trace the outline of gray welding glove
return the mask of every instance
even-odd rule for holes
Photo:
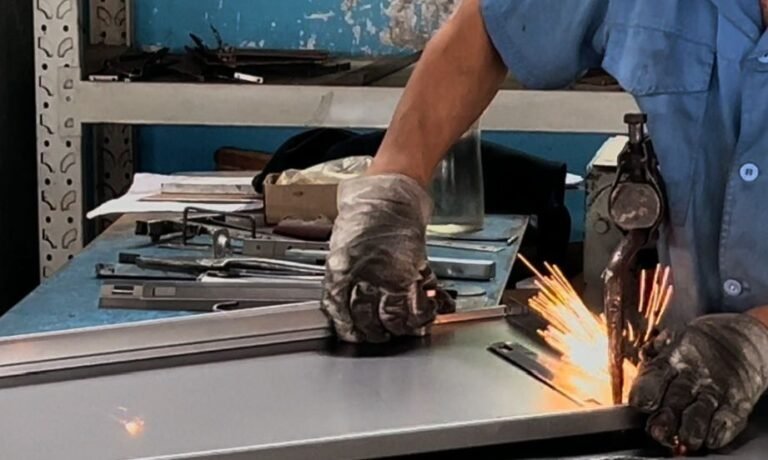
[[[682,447],[694,452],[703,448],[718,449],[730,444],[744,428],[755,405],[768,386],[768,328],[756,319],[745,314],[720,314],[698,318],[682,330],[662,332],[643,352],[641,368],[630,395],[630,404],[641,411],[652,414],[647,423],[648,432],[657,441],[669,447]]]
[[[362,342],[379,343],[388,341],[392,336],[422,336],[429,333],[429,327],[438,313],[451,312],[455,307],[450,297],[438,287],[436,278],[429,268],[426,253],[426,228],[432,212],[431,200],[426,191],[413,179],[400,175],[363,176],[340,183],[338,194],[338,216],[335,222],[326,265],[322,308],[331,319],[340,339],[356,343]]]

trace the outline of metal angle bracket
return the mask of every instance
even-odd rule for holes
[[[287,343],[328,338],[333,334],[328,320],[315,301],[310,303],[203,314],[186,317],[148,321],[118,325],[79,329],[69,331],[37,334],[0,339],[0,378],[146,360]]]
[[[141,361],[272,345],[280,345],[333,337],[333,328],[320,306],[319,301],[297,304],[208,313],[184,317],[27,335],[0,339],[0,379],[8,377],[22,377],[27,375]],[[437,318],[436,325],[501,318],[520,313],[513,308],[495,307],[497,308],[462,311]]]

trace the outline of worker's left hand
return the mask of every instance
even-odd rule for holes
[[[755,404],[768,387],[768,329],[755,318],[742,314],[721,314],[698,318],[681,331],[664,331],[644,350],[643,363],[630,395],[630,404],[641,411],[651,414],[647,426],[648,431],[655,440],[671,448],[682,447],[690,451],[697,451],[704,447],[718,449],[730,444],[745,427]]]
[[[322,307],[332,321],[339,338],[347,342],[382,343],[399,336],[426,336],[437,314],[455,311],[455,304],[448,294],[438,286],[437,278],[428,266],[426,247],[426,227],[431,215],[432,206],[430,196],[416,181],[403,175],[390,174],[359,177],[342,182],[339,187],[338,200],[339,215],[336,219],[327,260]]]

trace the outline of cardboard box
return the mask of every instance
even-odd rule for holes
[[[275,185],[280,174],[270,174],[266,179],[264,185],[265,217],[266,224],[275,225],[285,218],[295,218],[303,220],[313,220],[319,217],[325,217],[333,221],[337,215],[337,184],[305,184]]]

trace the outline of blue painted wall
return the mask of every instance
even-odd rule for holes
[[[215,26],[226,43],[242,47],[267,48],[320,48],[342,53],[359,54],[383,54],[395,52],[402,48],[382,44],[382,33],[386,34],[389,22],[386,12],[387,3],[379,0],[359,0],[353,1],[331,0],[136,0],[134,13],[137,25],[136,38],[142,45],[169,46],[178,50],[189,43],[189,33],[194,33],[210,43],[214,43],[210,25]]]
[[[169,46],[178,50],[189,43],[188,33],[195,33],[211,44],[215,42],[209,26],[216,26],[226,43],[244,47],[329,49],[335,52],[356,55],[374,55],[395,53],[419,47],[442,17],[442,13],[430,7],[444,0],[419,0],[423,8],[414,8],[408,17],[397,16],[402,9],[390,8],[407,2],[392,0],[134,0],[135,36],[139,46]],[[213,153],[218,147],[229,146],[273,152],[285,139],[298,132],[294,129],[222,128],[210,127],[147,127],[140,130],[139,152],[139,168],[144,171],[163,173],[213,169]],[[597,135],[548,135],[525,133],[485,133],[486,138],[532,154],[567,163],[570,171],[582,174],[586,164],[606,137]],[[583,239],[583,192],[569,192],[567,199],[574,221],[573,239]]]

